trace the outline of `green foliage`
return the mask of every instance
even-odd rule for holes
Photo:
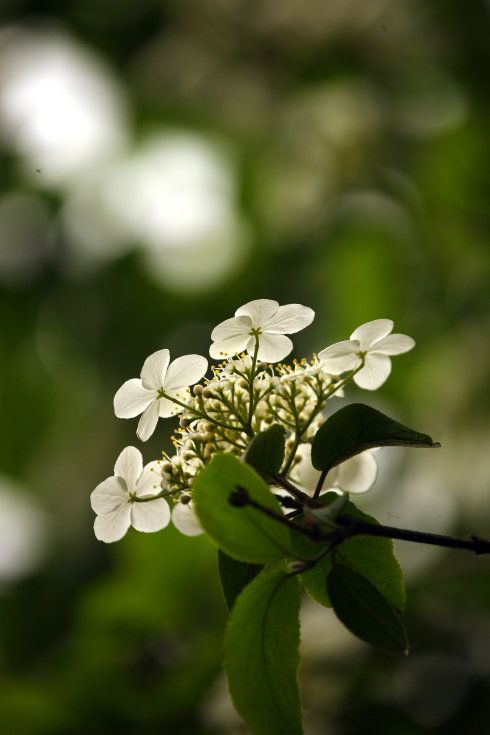
[[[244,587],[248,585],[257,575],[263,567],[260,565],[247,563],[235,560],[220,549],[218,551],[218,567],[223,594],[229,611],[233,608],[236,599]]]
[[[246,461],[260,471],[263,471],[269,475],[274,475],[278,474],[284,461],[285,447],[285,428],[277,424],[273,424],[270,428],[256,435],[249,445],[244,457]]]
[[[335,551],[336,559],[346,563],[369,580],[390,603],[396,610],[403,611],[405,607],[406,597],[402,571],[394,553],[393,543],[390,539],[359,535],[345,540]],[[324,557],[312,568],[301,575],[302,581],[309,595],[320,604],[328,607],[332,605],[325,581],[332,567],[332,554]],[[325,542],[315,543],[299,533],[292,536],[295,553],[306,558],[315,556],[325,546]],[[343,513],[373,523],[377,523],[376,519],[357,509],[353,503],[348,502]],[[339,496],[329,492],[321,500],[327,504]]]
[[[282,515],[281,507],[267,485],[253,469],[230,454],[216,455],[206,467],[200,471],[194,482],[193,495],[196,512],[204,529],[211,537],[228,555],[238,560],[253,563],[264,563],[281,559],[291,551],[289,530],[284,526],[255,508],[248,505],[237,507],[230,502],[231,497],[239,487],[244,488],[251,499],[277,514]]]
[[[408,644],[405,629],[394,608],[372,583],[367,578],[355,571],[345,564],[336,563],[331,570],[327,579],[328,592],[335,612],[340,621],[355,635],[364,641],[392,654],[402,654],[407,652]]]
[[[321,426],[312,443],[312,462],[315,468],[325,472],[344,461],[357,454],[371,448],[386,446],[439,447],[430,436],[413,430],[394,420],[377,410],[366,405],[357,403],[346,406],[335,413]]]
[[[239,596],[229,620],[225,640],[225,662],[231,695],[237,710],[256,735],[298,735],[302,733],[300,700],[297,681],[299,634],[299,617],[300,595],[297,577],[288,575],[280,569],[270,569],[261,573]]]

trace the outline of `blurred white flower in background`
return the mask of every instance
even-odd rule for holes
[[[65,270],[75,274],[139,247],[149,276],[158,283],[174,290],[196,291],[213,287],[240,265],[248,248],[249,232],[237,206],[236,167],[227,149],[202,133],[160,127],[137,143],[132,139],[128,119],[129,104],[118,80],[95,53],[58,29],[48,28],[34,30],[11,26],[0,32],[0,142],[19,156],[26,180],[41,189],[61,189],[64,203],[60,221],[66,241]],[[20,232],[23,225],[20,219],[15,223]]]
[[[4,29],[0,36],[0,136],[20,155],[25,170],[32,179],[42,177],[43,186],[61,186],[75,182],[81,175],[117,155],[125,144],[127,139],[126,108],[122,94],[116,81],[100,58],[58,30],[33,31],[18,27]]]
[[[147,271],[151,278],[171,289],[192,291],[209,288],[226,278],[241,262],[247,251],[248,231],[237,209],[235,173],[231,160],[224,149],[208,140],[203,135],[177,130],[156,132],[105,169],[82,181],[69,194],[63,214],[64,229],[72,243],[72,251],[78,264],[115,256],[135,246],[142,248]]]
[[[0,591],[10,584],[34,571],[42,564],[47,547],[48,539],[48,530],[46,517],[26,491],[16,483],[4,476],[0,476]]]

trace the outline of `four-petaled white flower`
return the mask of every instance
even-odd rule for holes
[[[120,418],[132,418],[142,413],[137,429],[137,435],[142,441],[146,441],[154,432],[159,417],[164,418],[178,414],[185,409],[164,396],[169,396],[184,402],[188,395],[188,387],[198,382],[205,375],[208,365],[206,358],[195,354],[186,355],[178,358],[170,363],[169,349],[163,349],[154,353],[147,358],[141,371],[141,378],[130,379],[123,384],[114,397],[114,408],[116,416]]]
[[[352,494],[361,494],[368,491],[376,481],[377,475],[377,464],[372,452],[377,450],[368,450],[350,458],[329,471],[323,484],[323,491],[330,489],[339,489]],[[297,451],[301,459],[294,469],[292,479],[306,492],[311,495],[315,489],[321,473],[313,467],[311,460],[311,444],[302,444]]]
[[[357,328],[352,334],[349,340],[342,341],[334,344],[321,351],[318,355],[319,360],[328,372],[336,374],[356,369],[364,358],[364,365],[353,377],[354,381],[359,387],[370,390],[374,390],[380,387],[387,379],[391,371],[391,363],[390,356],[401,354],[411,350],[416,342],[409,336],[402,334],[391,334],[394,325],[392,320],[386,319],[378,319],[366,323]]]
[[[161,475],[160,462],[154,461],[143,467],[143,460],[140,451],[134,447],[128,446],[119,455],[114,468],[114,475],[101,482],[91,494],[91,506],[97,515],[94,525],[96,538],[107,543],[115,542],[123,537],[131,525],[136,529],[143,532],[154,532],[167,527],[171,517],[169,505],[162,497],[143,501],[137,499],[159,494],[161,490]]]
[[[275,363],[282,359],[291,352],[293,345],[291,340],[285,335],[295,333],[303,329],[313,321],[315,313],[311,308],[298,304],[292,304],[280,306],[276,301],[265,299],[259,299],[248,303],[237,309],[234,317],[226,320],[214,328],[211,336],[213,343],[210,348],[210,355],[215,359],[220,359],[232,356],[243,351],[253,355],[255,349],[257,336],[259,341],[258,360]]]

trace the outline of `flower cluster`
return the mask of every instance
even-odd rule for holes
[[[261,299],[245,304],[212,331],[210,355],[221,362],[212,366],[209,378],[207,358],[193,354],[179,357],[171,362],[169,350],[162,349],[146,358],[139,377],[126,381],[114,396],[115,416],[128,419],[141,415],[137,430],[138,437],[145,442],[154,432],[159,419],[179,415],[180,425],[172,438],[174,452],[144,466],[141,453],[133,447],[125,448],[116,462],[113,475],[97,486],[91,497],[92,507],[96,514],[95,533],[98,539],[107,542],[119,540],[131,525],[139,531],[150,532],[162,529],[171,522],[185,535],[196,535],[202,531],[192,507],[192,479],[216,453],[229,452],[241,457],[256,434],[277,423],[286,430],[286,453],[277,483],[294,482],[303,492],[311,494],[319,479],[311,463],[311,441],[323,421],[328,399],[343,395],[344,386],[352,380],[361,388],[373,390],[381,386],[391,371],[391,356],[409,351],[415,342],[406,335],[392,334],[393,321],[385,319],[372,320],[356,329],[348,340],[331,345],[311,358],[286,364],[281,361],[292,351],[293,344],[287,335],[300,331],[313,321],[314,311],[300,304],[279,305],[276,301]],[[362,493],[369,489],[376,479],[376,462],[371,451],[356,456],[333,469],[325,478],[323,490],[336,488],[348,493]]]

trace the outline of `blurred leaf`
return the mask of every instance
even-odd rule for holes
[[[436,447],[441,446],[434,442],[430,436],[413,430],[390,418],[379,411],[363,404],[351,404],[341,409],[331,416],[319,429],[312,443],[312,462],[315,468],[324,472],[357,454],[369,449],[384,446]]]
[[[337,563],[332,568],[327,579],[328,592],[333,604],[333,608],[340,621],[356,636],[368,643],[389,653],[396,654],[407,653],[408,643],[405,629],[394,609],[382,594],[363,576],[344,564]]]
[[[237,507],[229,501],[239,486],[246,490],[250,498],[280,515],[283,515],[279,504],[267,485],[253,469],[229,453],[215,456],[207,466],[200,471],[194,481],[193,495],[196,512],[204,529],[218,545],[228,554],[237,560],[254,563],[263,563],[280,559],[290,552],[290,538],[288,529],[259,510],[248,505]]]
[[[398,610],[403,612],[406,602],[406,595],[402,571],[394,552],[394,546],[391,539],[365,536],[360,535],[345,540],[335,551],[337,559],[347,563],[371,582],[389,601]],[[327,607],[332,605],[325,582],[332,567],[332,557],[329,553],[311,569],[301,575],[301,579],[308,593],[314,600]],[[301,557],[312,557],[324,547],[325,542],[321,545],[311,541],[301,534],[292,535],[294,551]],[[357,509],[353,503],[348,502],[343,513],[373,523],[377,523],[376,519]],[[337,494],[329,493],[321,497],[327,505],[338,498]]]
[[[238,599],[229,620],[225,640],[225,662],[231,695],[237,710],[256,735],[270,735],[277,733],[284,735],[302,735],[300,700],[297,681],[297,672],[299,660],[299,618],[300,596],[297,578],[277,569],[271,569],[260,574],[243,592]]]
[[[245,460],[259,471],[263,471],[270,475],[275,475],[279,473],[284,459],[285,447],[285,429],[278,424],[274,424],[268,429],[256,435],[249,445],[244,456]]]
[[[236,599],[244,587],[246,587],[257,575],[263,569],[262,565],[252,564],[239,561],[232,558],[219,549],[218,552],[218,567],[223,594],[229,611],[231,611],[234,605]]]

